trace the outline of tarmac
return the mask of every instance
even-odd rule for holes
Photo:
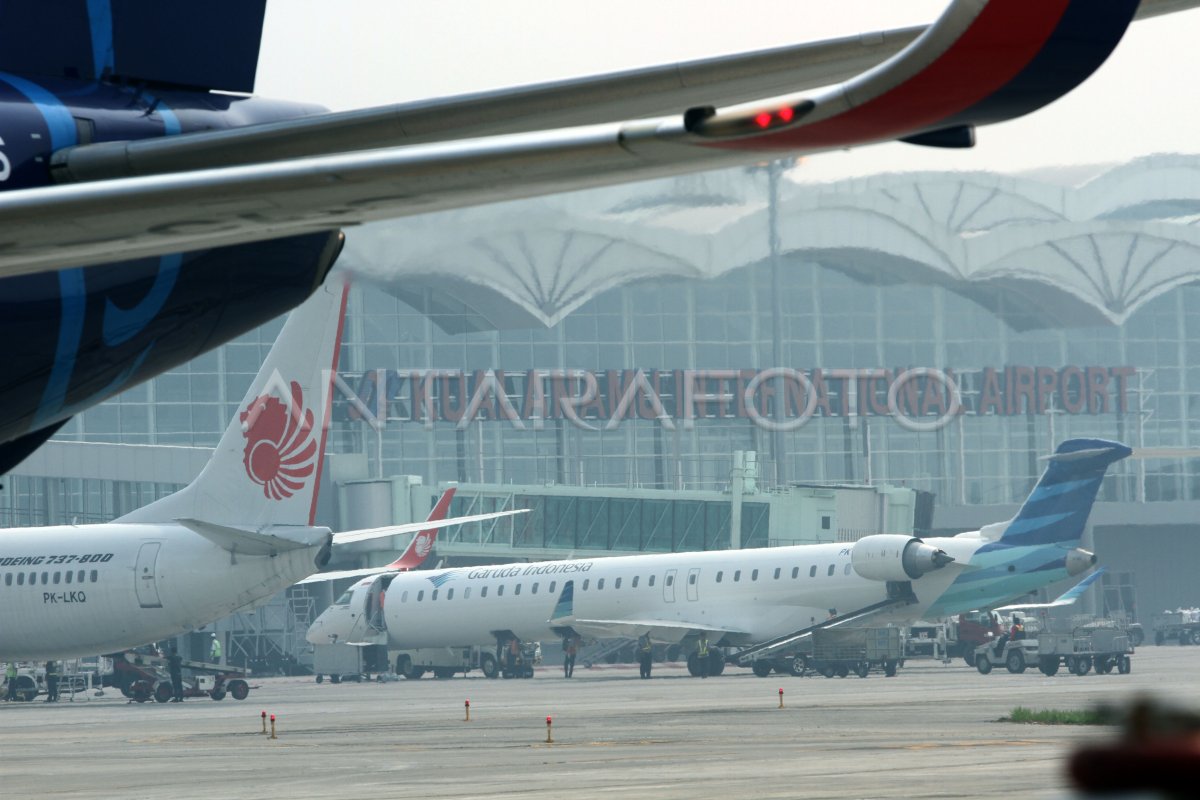
[[[1113,728],[1013,724],[996,721],[1018,705],[1042,709],[1083,709],[1150,695],[1184,708],[1200,709],[1200,647],[1145,647],[1134,656],[1132,674],[1043,677],[1037,670],[1014,676],[1001,669],[985,677],[960,662],[909,661],[896,678],[756,677],[744,668],[706,679],[692,678],[678,666],[657,666],[652,680],[639,680],[636,666],[577,670],[571,681],[549,666],[530,680],[489,680],[479,677],[317,685],[312,678],[261,678],[246,701],[195,699],[180,704],[130,703],[112,689],[101,698],[0,704],[0,794],[7,798],[318,798],[597,797],[648,798],[823,798],[1070,797],[1064,777],[1064,758],[1075,746],[1116,736]],[[261,711],[275,715],[277,738],[262,734]],[[552,742],[547,744],[546,715],[553,717]]]

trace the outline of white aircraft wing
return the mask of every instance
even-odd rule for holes
[[[379,219],[760,161],[773,154],[813,152],[897,139],[938,146],[967,146],[975,126],[1022,116],[1071,90],[1106,60],[1138,8],[1138,0],[954,0],[937,21],[884,63],[820,90],[808,87],[885,55],[914,32],[885,34],[864,57],[852,40],[699,62],[697,84],[680,68],[652,69],[625,86],[620,76],[531,88],[505,111],[504,95],[461,98],[381,112],[352,112],[222,134],[217,132],[123,145],[88,145],[54,155],[54,171],[70,180],[73,160],[79,178],[106,176],[103,180],[8,192],[0,197],[0,277],[334,229]],[[812,63],[823,47],[830,60],[824,71]],[[549,130],[544,128],[602,121],[610,122]],[[587,103],[569,99],[576,88]],[[669,108],[666,116],[639,118]]]
[[[716,627],[708,623],[693,623],[677,620],[645,619],[641,620],[627,619],[608,620],[588,619],[572,619],[569,624],[577,632],[600,638],[636,638],[643,634],[649,634],[653,640],[662,642],[680,641],[692,632],[704,631],[710,634],[724,634],[749,635],[744,631],[728,628]]]
[[[463,516],[439,520],[429,520],[398,525],[342,532],[333,534],[333,544],[346,544],[428,530],[438,529],[451,526],[497,519],[527,513],[529,509],[512,510]]]
[[[317,573],[299,581],[295,585],[329,581],[357,577],[362,577],[395,572],[399,572],[393,567],[377,567],[375,568],[365,568],[349,570],[332,571]]]
[[[994,611],[1002,613],[1009,613],[1019,611],[1026,611],[1059,607],[1074,604],[1079,598],[1107,569],[1101,567],[1054,600],[1046,603],[1034,604],[1014,604],[996,608]]]

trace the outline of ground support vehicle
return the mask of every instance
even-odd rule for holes
[[[500,666],[495,652],[491,648],[475,647],[441,647],[396,651],[392,654],[394,661],[396,674],[410,680],[417,680],[428,672],[440,679],[448,679],[459,673],[465,674],[474,669],[479,669],[487,678],[497,678],[500,673]],[[532,655],[527,676],[532,678]]]
[[[168,702],[174,696],[167,657],[129,651],[112,655],[113,672],[104,678],[104,685],[116,686],[130,701],[142,703],[152,699],[160,703]],[[183,660],[181,664],[183,692],[185,698],[208,697],[216,701],[223,700],[228,695],[237,700],[245,700],[252,687],[247,680],[248,672],[232,667],[209,663]]]
[[[314,646],[313,670],[315,674],[315,682],[322,683],[327,676],[331,683],[339,683],[344,680],[358,682],[371,676],[388,672],[390,668],[389,653],[384,645],[323,644]]]
[[[1180,645],[1200,644],[1200,613],[1193,609],[1180,609],[1155,615],[1153,623],[1155,645],[1162,645],[1172,641],[1176,642]]]
[[[1122,675],[1131,672],[1131,656],[1134,651],[1128,632],[1122,628],[1076,628],[1070,633],[1039,633],[1037,664],[1044,675],[1053,676],[1064,665],[1068,671],[1080,676],[1085,675],[1094,667],[1098,674],[1109,674],[1115,670]]]
[[[950,663],[952,650],[957,653],[959,643],[951,638],[951,624],[940,622],[917,622],[905,629],[905,659],[914,659],[927,658]]]
[[[1034,637],[1024,637],[1013,640],[1002,639],[992,643],[987,643],[977,646],[973,654],[973,660],[979,674],[990,674],[995,666],[1004,665],[1010,673],[1017,674],[1025,672],[1028,667],[1038,663],[1039,647],[1039,639]]]
[[[902,629],[897,627],[876,628],[822,629],[813,632],[813,655],[809,665],[825,677],[845,677],[852,672],[865,678],[873,668],[883,671],[886,676],[894,677],[904,654],[904,638]]]

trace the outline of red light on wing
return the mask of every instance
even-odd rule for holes
[[[794,110],[790,107],[783,107],[778,113],[778,117],[782,122],[787,123],[791,121],[794,117]]]
[[[761,112],[754,117],[755,123],[761,128],[767,128],[771,121],[771,115],[767,112]]]

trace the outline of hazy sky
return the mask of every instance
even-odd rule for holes
[[[723,4],[686,0],[606,0],[602,3],[553,0],[270,0],[257,91],[267,96],[318,102],[337,110],[448,95],[930,22],[946,6],[946,0],[751,0]],[[975,150],[955,152],[900,145],[883,145],[810,157],[801,173],[815,180],[906,169],[980,169],[1012,171],[1065,164],[1122,161],[1153,152],[1195,152],[1200,150],[1200,96],[1191,77],[1200,71],[1200,9],[1134,24],[1114,55],[1095,76],[1068,97],[1027,118],[980,130]]]

